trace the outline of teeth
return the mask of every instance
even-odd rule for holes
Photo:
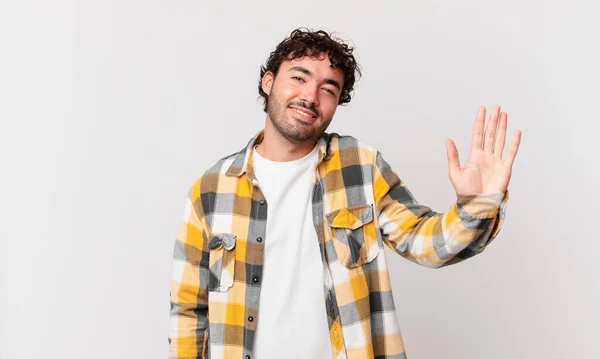
[[[298,113],[304,115],[304,116],[313,117],[312,115],[307,113],[294,108],[291,110],[293,110]]]

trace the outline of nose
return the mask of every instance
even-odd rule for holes
[[[303,102],[312,107],[313,106],[318,106],[318,87],[316,86],[311,85],[307,84],[307,85],[303,87],[303,92],[302,92],[300,97]]]

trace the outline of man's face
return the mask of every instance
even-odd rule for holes
[[[283,61],[276,77],[270,71],[265,74],[262,81],[263,90],[268,94],[267,113],[271,122],[279,133],[290,142],[298,144],[313,142],[324,133],[332,119],[337,107],[343,84],[344,75],[341,70],[332,68],[326,52],[315,58],[307,56],[289,61]]]

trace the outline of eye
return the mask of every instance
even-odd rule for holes
[[[324,88],[324,90],[330,94],[335,96],[335,92],[332,90],[328,88]]]
[[[300,77],[296,76],[293,76],[292,79],[299,81],[304,82],[304,79]]]

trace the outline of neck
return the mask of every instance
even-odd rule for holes
[[[282,162],[294,161],[304,157],[313,150],[316,143],[316,141],[312,141],[309,143],[300,143],[302,144],[293,143],[284,138],[270,122],[268,117],[265,126],[263,140],[256,148],[257,152],[264,158],[271,161]]]

